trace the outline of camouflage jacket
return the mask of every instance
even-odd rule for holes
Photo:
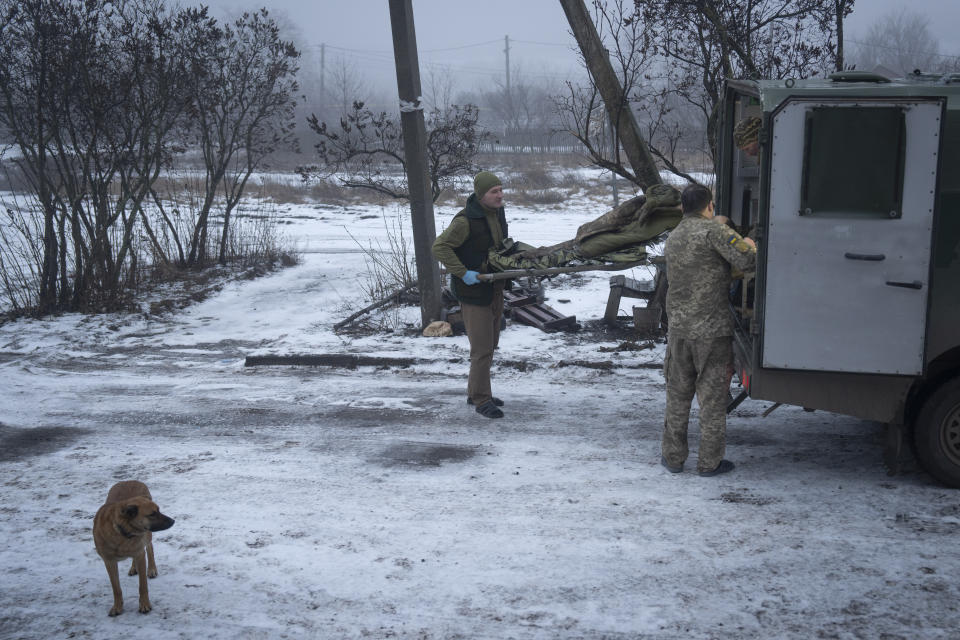
[[[756,250],[744,241],[740,235],[722,223],[696,215],[685,215],[665,243],[664,253],[667,267],[668,288],[666,300],[669,332],[687,339],[709,338],[733,335],[733,324],[729,306],[729,292],[731,281],[731,266],[742,271],[753,270],[756,262]]]

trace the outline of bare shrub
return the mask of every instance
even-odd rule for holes
[[[263,273],[276,266],[291,266],[299,263],[301,257],[290,249],[291,241],[280,231],[278,203],[263,196],[251,201],[250,207],[238,206],[233,215],[233,222],[227,234],[226,251],[225,257],[228,263],[242,269],[253,268]]]
[[[309,191],[310,197],[316,201],[332,204],[344,204],[356,200],[360,194],[365,192],[351,189],[331,180],[320,178],[310,184]],[[379,198],[379,194],[375,194]]]
[[[532,167],[520,172],[523,186],[534,189],[546,189],[556,186],[557,182],[552,172],[548,171],[548,169],[541,165],[541,166]]]
[[[6,309],[14,315],[19,315],[39,304],[38,287],[36,286],[39,276],[38,267],[43,262],[38,250],[42,245],[42,218],[36,212],[32,211],[18,198],[11,193],[0,205],[3,209],[0,219],[0,310]]]
[[[138,307],[136,299],[147,295],[159,285],[174,283],[189,284],[208,269],[210,262],[187,269],[181,237],[188,237],[202,202],[202,190],[196,184],[203,179],[193,172],[166,176],[158,185],[168,191],[162,195],[158,193],[155,204],[144,204],[142,216],[143,225],[131,236],[129,258],[125,264],[121,281],[123,291],[112,299],[90,295],[82,310],[91,311]],[[42,243],[43,215],[31,194],[23,196],[7,192],[0,203],[0,307],[0,313],[14,316],[37,312],[39,300],[37,283],[42,263]],[[245,205],[236,213],[228,233],[226,256],[229,266],[222,277],[240,270],[254,277],[275,268],[296,265],[300,258],[291,248],[292,242],[280,232],[279,203],[266,196],[244,200]],[[210,221],[213,229],[221,229],[222,216],[215,214]],[[61,264],[68,265],[74,262],[68,246]],[[218,241],[218,234],[210,234],[208,242]],[[179,261],[168,260],[165,256],[179,256]],[[215,252],[207,252],[211,262]],[[73,273],[67,272],[64,277],[73,277]]]
[[[350,234],[367,257],[367,271],[362,286],[365,297],[371,301],[379,300],[407,288],[416,282],[416,263],[412,243],[406,238],[404,230],[408,225],[403,208],[398,205],[395,209],[395,216],[389,221],[385,215],[382,219],[386,233],[385,241],[375,240],[365,246]]]
[[[558,204],[567,200],[568,196],[560,190],[554,189],[532,190],[522,190],[512,191],[509,194],[510,203],[517,205],[521,205],[538,204],[542,205],[549,204]]]
[[[307,188],[301,184],[288,182],[274,179],[264,178],[257,184],[246,184],[245,195],[266,199],[278,204],[302,204],[306,202]]]

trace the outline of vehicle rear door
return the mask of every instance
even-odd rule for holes
[[[769,207],[767,230],[765,293],[762,329],[762,365],[769,368],[905,375],[919,375],[923,369],[930,259],[941,126],[944,104],[941,100],[910,98],[898,99],[791,99],[772,114]]]

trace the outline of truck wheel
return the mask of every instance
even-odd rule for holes
[[[960,489],[960,378],[956,378],[938,388],[924,403],[914,425],[914,442],[917,456],[924,469],[945,485]]]

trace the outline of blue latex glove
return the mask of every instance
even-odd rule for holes
[[[477,271],[468,270],[462,279],[465,284],[470,285],[474,285],[479,283],[478,275],[479,275]]]

